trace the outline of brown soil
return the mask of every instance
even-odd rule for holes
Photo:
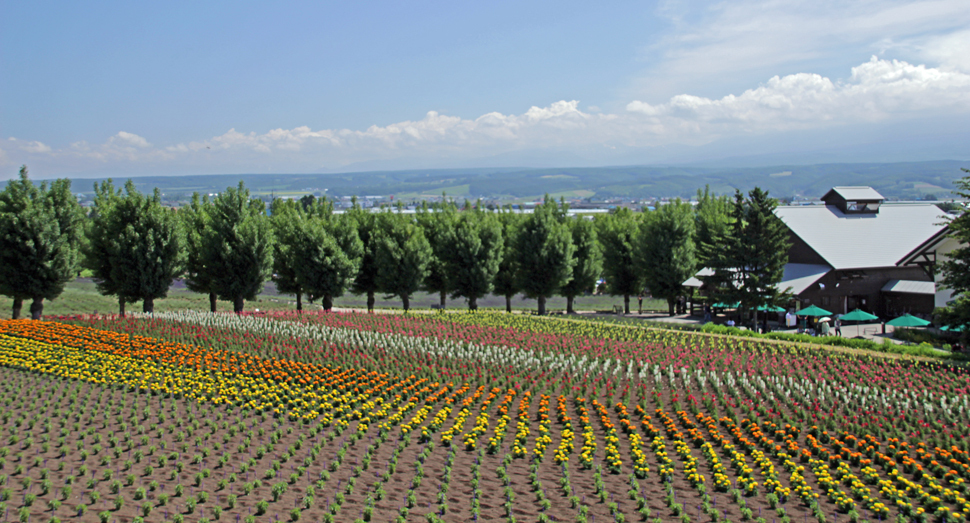
[[[251,514],[259,521],[289,521],[291,510],[301,506],[308,487],[328,471],[329,479],[316,492],[311,507],[301,510],[300,521],[321,522],[339,493],[345,499],[333,521],[353,521],[363,517],[368,498],[375,498],[372,521],[394,521],[407,502],[421,454],[431,444],[418,442],[419,428],[410,434],[409,443],[403,446],[396,426],[383,443],[376,433],[376,422],[362,439],[355,441],[356,421],[338,435],[332,427],[322,429],[226,406],[213,406],[3,368],[0,372],[1,442],[6,448],[2,487],[10,496],[1,512],[6,521],[16,521],[28,494],[37,496],[29,507],[30,521],[99,521],[98,513],[108,511],[108,522],[129,523],[142,514],[142,504],[151,503],[154,507],[144,521],[171,521],[180,513],[186,521],[215,520],[216,507],[222,508],[221,521],[239,522]],[[425,476],[413,491],[414,506],[409,509],[406,521],[425,521],[426,513],[438,513],[440,497],[448,503],[444,521],[473,521],[473,502],[479,505],[479,521],[506,521],[506,486],[513,492],[512,514],[517,521],[536,521],[543,512],[553,521],[575,521],[581,509],[571,506],[570,496],[578,497],[591,522],[612,523],[611,502],[628,522],[641,519],[630,495],[629,466],[616,476],[603,469],[602,476],[608,495],[604,503],[597,495],[592,470],[584,470],[576,460],[582,442],[577,413],[571,411],[576,437],[569,468],[571,481],[568,493],[559,485],[564,469],[551,460],[561,432],[552,408],[551,440],[537,473],[543,496],[551,505],[544,511],[530,480],[530,460],[514,459],[507,467],[508,485],[496,473],[514,442],[517,420],[514,407],[502,448],[497,454],[455,448],[448,493],[442,493],[443,477],[452,449],[440,443],[441,430],[433,437],[434,448],[421,465]],[[668,440],[667,451],[676,464],[673,480],[668,486],[658,479],[659,462],[644,440],[652,476],[637,482],[654,518],[669,521],[678,519],[664,501],[669,487],[692,521],[710,521],[701,511],[702,496],[686,481],[681,463]],[[713,506],[730,521],[741,521],[740,509],[727,494],[708,488]],[[744,499],[748,508],[768,521],[780,520],[761,495]],[[793,522],[814,519],[796,497],[784,505]],[[597,440],[596,464],[604,460],[604,433],[591,409]],[[711,481],[712,471],[698,448],[691,447],[701,473]],[[287,483],[285,492],[274,503],[272,488],[278,481]],[[621,433],[619,447],[625,460],[630,454],[628,438]],[[383,482],[391,458],[401,445],[394,472]],[[836,510],[823,496],[819,501],[829,519]],[[363,458],[369,445],[376,446],[368,467],[364,468]],[[210,496],[190,511],[191,501],[204,491]],[[51,486],[47,494],[42,493],[42,475],[46,469]],[[479,440],[479,450],[494,433],[495,415],[488,433]],[[531,403],[530,419],[536,419],[539,400],[536,396]],[[257,516],[257,503],[269,501],[266,515]],[[539,423],[532,421],[529,450],[533,446]],[[258,478],[263,484],[247,494],[244,487]],[[333,465],[341,448],[346,454],[335,471]],[[778,462],[775,468],[786,484],[788,475]],[[61,496],[70,476],[74,478],[69,495]],[[208,470],[210,475],[195,486],[196,475]],[[385,495],[377,501],[375,485],[380,483]],[[471,485],[477,462],[478,492]],[[466,422],[465,430],[473,426],[477,408]],[[117,494],[110,493],[114,480],[122,482]],[[229,495],[238,496],[235,508],[229,508]],[[145,491],[145,500],[135,500],[139,487]],[[818,490],[808,466],[805,477]],[[65,456],[61,457],[57,446],[63,437]],[[101,493],[98,502],[89,501],[92,491]],[[48,501],[61,500],[59,508],[49,508]],[[721,461],[731,472],[730,461],[719,453]],[[77,511],[82,503],[88,506],[85,515]],[[319,445],[319,455],[313,460],[313,446]],[[301,475],[297,470],[306,460],[308,464]],[[270,442],[274,432],[280,436],[277,443]],[[116,497],[125,502],[115,510]],[[150,463],[155,467],[149,474],[144,468]],[[170,498],[161,506],[162,495]]]

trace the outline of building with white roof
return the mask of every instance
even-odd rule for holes
[[[946,214],[933,203],[892,204],[871,187],[834,187],[822,197],[822,205],[777,206],[776,214],[789,229],[789,260],[779,287],[796,296],[800,306],[817,305],[834,313],[845,313],[858,308],[885,318],[907,313],[930,314],[935,306],[945,306],[951,294],[940,286],[936,259],[958,245],[947,233]],[[693,287],[701,287],[701,273],[684,284]]]
[[[882,317],[891,317],[906,313],[929,314],[935,306],[935,287],[936,265],[929,249],[935,245],[933,239],[946,238],[946,214],[933,203],[892,204],[886,202],[882,195],[870,187],[834,187],[822,197],[823,205],[793,206],[779,206],[775,213],[789,228],[791,245],[788,264],[780,288],[789,289],[804,305],[813,304],[837,313],[844,313],[859,308]]]

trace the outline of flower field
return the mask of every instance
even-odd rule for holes
[[[169,313],[143,317],[76,317],[54,322],[2,321],[0,329],[0,515],[7,521],[601,521],[963,521],[970,513],[970,397],[970,374],[962,367],[754,340],[487,313],[414,316],[350,314],[227,315]]]

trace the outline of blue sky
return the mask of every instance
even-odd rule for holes
[[[602,5],[562,2],[265,2],[140,3],[0,2],[0,77],[0,179],[12,177],[21,164],[29,164],[35,177],[256,172],[317,172],[342,170],[511,165],[593,165],[705,161],[748,156],[780,163],[787,157],[857,161],[969,157],[970,115],[970,9],[961,1],[770,2],[741,0],[728,3],[682,2],[613,2]]]

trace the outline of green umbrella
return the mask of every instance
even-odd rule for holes
[[[815,316],[819,317],[824,316],[831,316],[832,313],[814,305],[796,312],[796,316]]]
[[[759,306],[757,309],[758,311],[777,312],[777,313],[786,312],[786,309],[776,306]]]
[[[736,308],[740,305],[740,301],[732,304],[727,304],[719,302],[715,303],[710,307],[715,308],[721,309],[730,308]]]
[[[866,312],[859,309],[856,309],[840,317],[842,321],[869,321],[878,320],[878,317]]]
[[[907,314],[886,322],[886,325],[897,327],[922,327],[930,324],[932,322]]]
[[[956,327],[946,326],[941,327],[940,330],[944,331],[953,332],[962,332],[965,326],[961,325]]]

